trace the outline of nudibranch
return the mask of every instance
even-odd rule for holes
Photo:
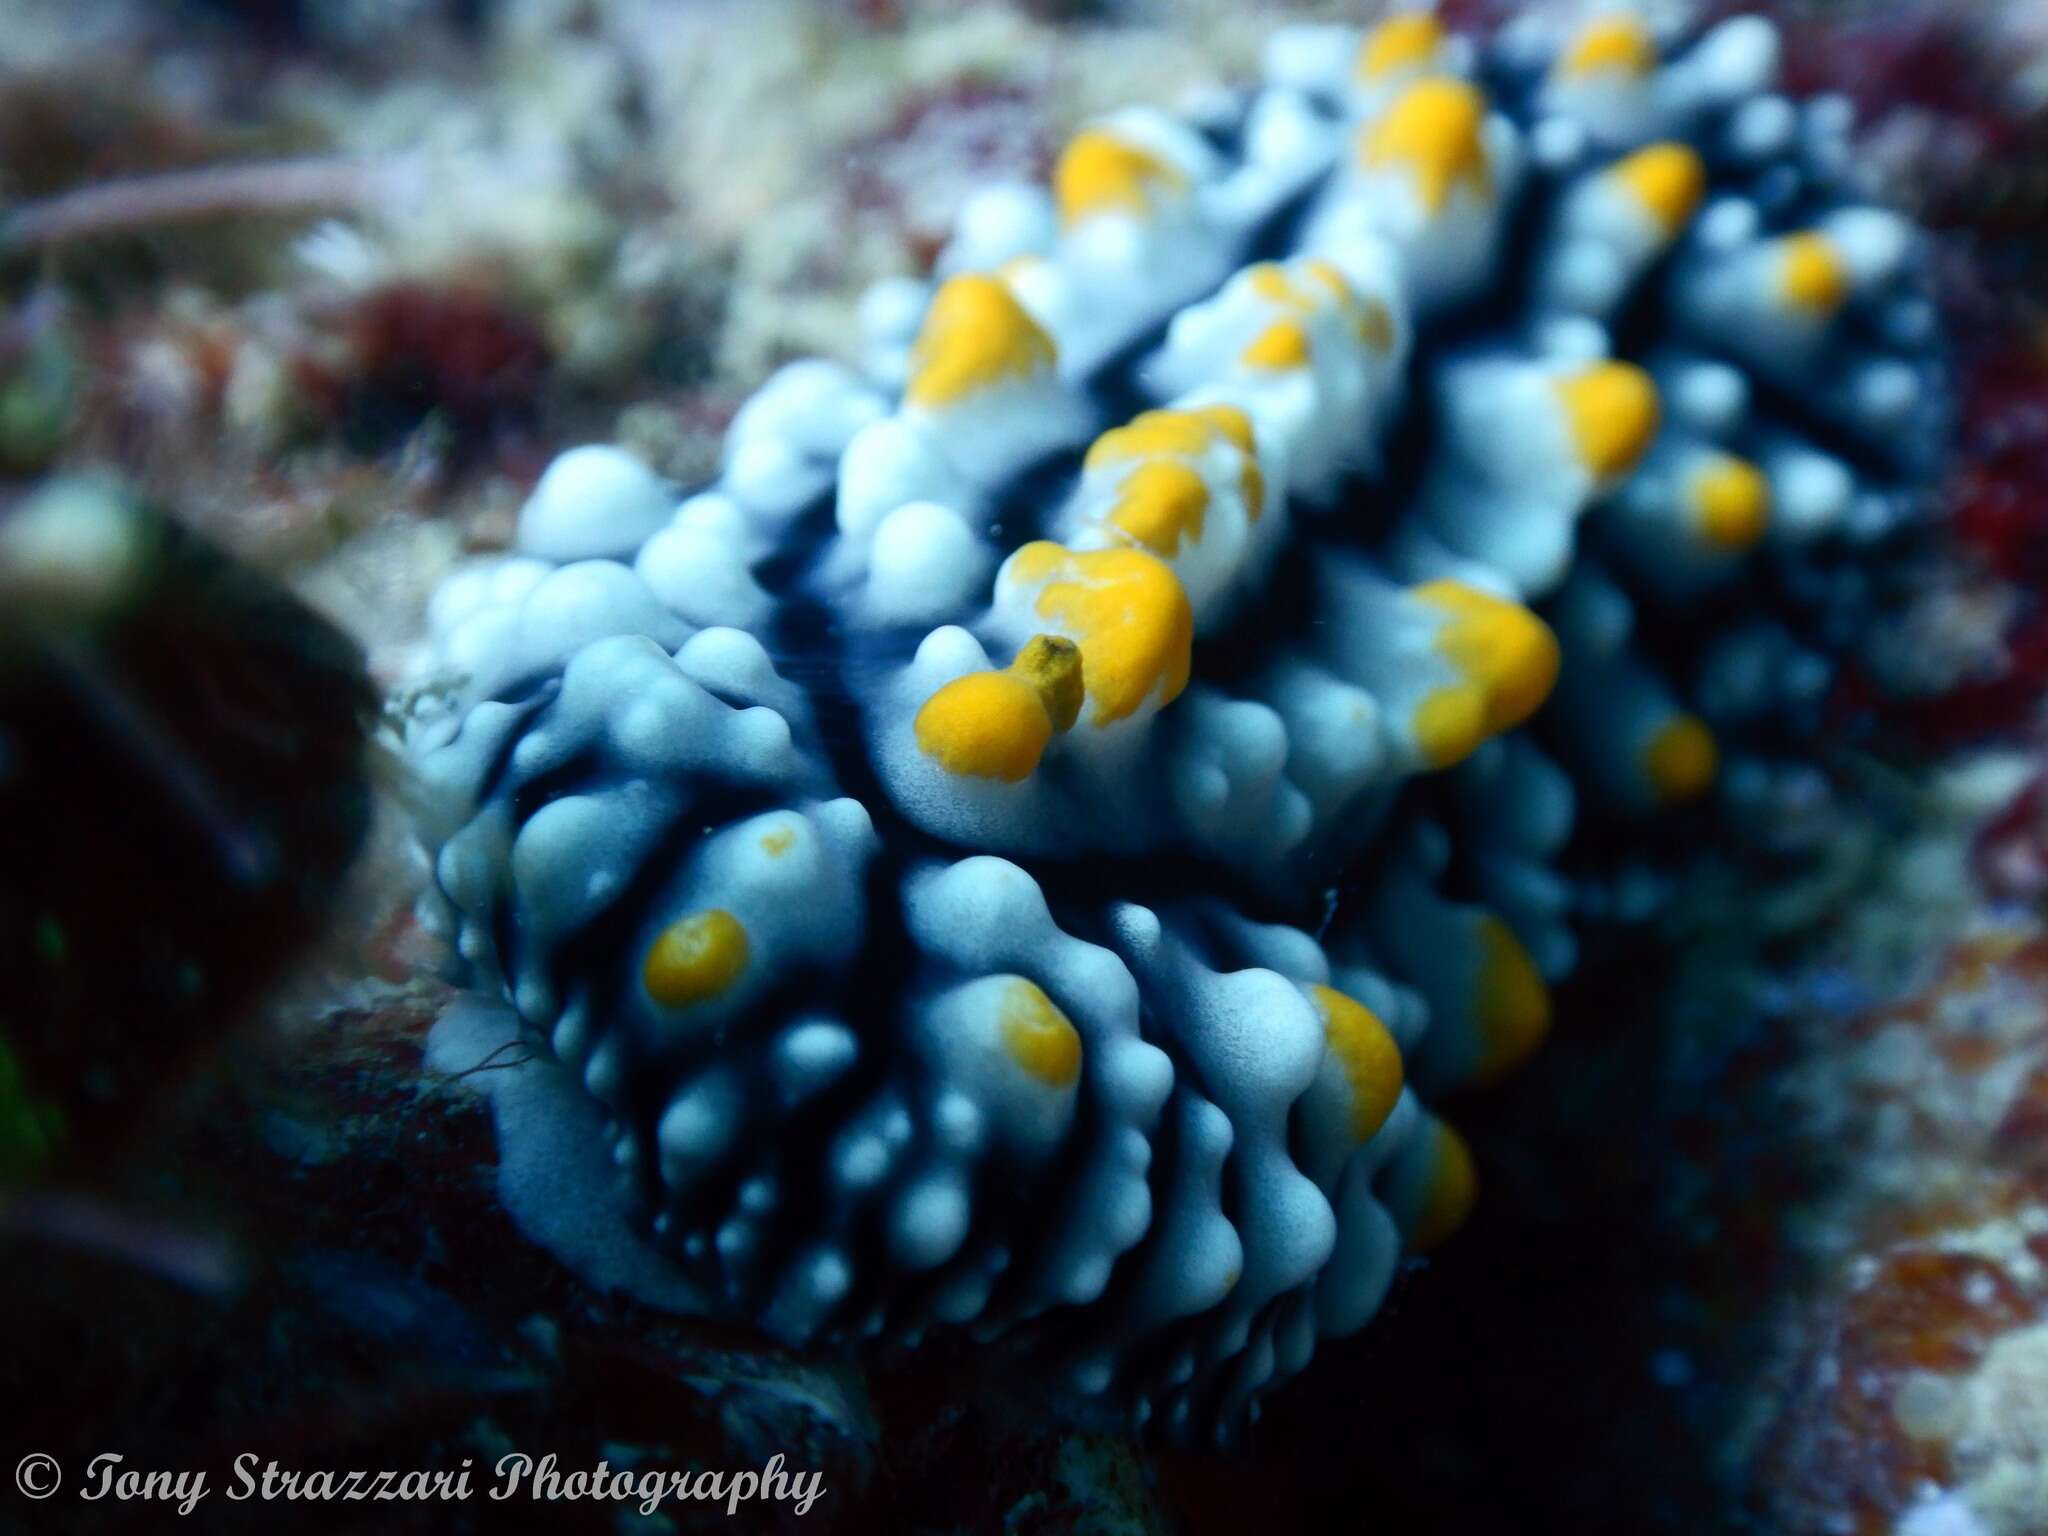
[[[1866,583],[1859,557],[1917,514],[1944,429],[1939,339],[1912,228],[1858,191],[1841,104],[1779,95],[1772,24],[1743,16],[1695,35],[1621,11],[1517,24],[1481,45],[1418,10],[1361,30],[1296,26],[1271,39],[1263,85],[1193,121],[1135,108],[1085,126],[1042,188],[993,186],[971,198],[929,281],[893,280],[868,295],[856,367],[814,360],[785,367],[737,415],[716,480],[682,496],[617,448],[580,447],[554,462],[522,511],[513,552],[454,575],[432,603],[429,675],[406,727],[431,882],[420,914],[574,1095],[672,1292],[796,1344],[893,1346],[954,1329],[1110,1417],[1201,1435],[1244,1421],[1317,1347],[1372,1317],[1404,1257],[1453,1231],[1476,1192],[1473,1154],[1429,1104],[1536,1051],[1577,950],[1560,854],[1584,818],[1620,825],[1713,796],[1740,820],[1797,749],[1786,690],[1824,680]]]

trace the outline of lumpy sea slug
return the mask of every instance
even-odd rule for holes
[[[405,727],[431,884],[421,914],[556,1084],[498,1117],[509,1192],[529,1230],[606,1279],[665,1304],[746,1318],[791,1344],[897,1346],[956,1329],[1106,1416],[1198,1434],[1242,1422],[1273,1387],[1376,1312],[1403,1256],[1452,1231],[1475,1194],[1471,1155],[1429,1096],[1512,1067],[1545,1037],[1551,983],[1573,968],[1572,888],[1555,867],[1577,817],[1621,821],[1766,781],[1786,710],[1826,682],[1829,629],[1863,550],[1914,514],[1942,433],[1939,340],[1909,225],[1858,195],[1842,104],[1778,95],[1774,28],[1751,16],[1680,36],[1620,10],[1569,23],[1523,21],[1481,46],[1416,11],[1365,29],[1294,27],[1272,37],[1262,86],[1192,121],[1137,107],[1086,126],[1044,187],[992,186],[971,198],[931,280],[883,283],[862,304],[861,367],[805,361],[779,371],[732,421],[718,480],[684,498],[618,449],[581,447],[554,461],[521,513],[514,553],[454,575],[433,600],[427,677]],[[594,1260],[577,1159],[602,1167],[635,1253]]]

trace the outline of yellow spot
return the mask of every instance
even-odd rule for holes
[[[1287,269],[1278,263],[1269,261],[1255,264],[1246,270],[1245,279],[1258,296],[1270,302],[1292,308],[1305,308],[1309,302],[1295,286]]]
[[[1848,297],[1851,279],[1834,243],[1818,232],[1809,231],[1788,236],[1778,242],[1781,259],[1779,282],[1781,295],[1789,305],[1820,317],[1832,315]]]
[[[1762,473],[1748,460],[1729,454],[1715,454],[1691,479],[1691,496],[1700,535],[1712,546],[1730,552],[1748,549],[1758,542],[1768,528],[1771,512],[1769,484]]]
[[[1361,46],[1356,65],[1356,78],[1365,82],[1382,80],[1395,73],[1424,66],[1434,58],[1443,40],[1443,28],[1435,16],[1426,12],[1414,12],[1391,17],[1372,30]]]
[[[643,968],[643,984],[654,1001],[667,1008],[683,1009],[723,994],[747,967],[750,947],[746,929],[732,913],[723,909],[712,908],[688,914],[666,926],[649,949]]]
[[[796,844],[796,831],[789,827],[782,827],[771,831],[761,837],[760,846],[770,857],[779,857],[785,854]]]
[[[1481,951],[1475,1010],[1481,1050],[1478,1072],[1482,1078],[1494,1077],[1519,1064],[1536,1050],[1548,1033],[1552,1018],[1548,989],[1526,949],[1505,922],[1488,913],[1478,920],[1478,938]]]
[[[1662,804],[1676,804],[1696,798],[1710,787],[1718,771],[1718,751],[1713,735],[1705,724],[1690,714],[1681,713],[1673,716],[1653,734],[1644,750],[1644,768]]]
[[[1116,212],[1140,216],[1147,212],[1158,189],[1184,190],[1188,182],[1181,171],[1155,155],[1101,129],[1087,129],[1075,137],[1062,154],[1053,173],[1054,194],[1062,222],[1070,227],[1098,214]]]
[[[1181,460],[1155,459],[1140,464],[1123,480],[1116,507],[1107,520],[1136,544],[1165,558],[1177,555],[1184,539],[1198,544],[1203,534],[1209,492],[1201,476]]]
[[[1083,696],[1082,657],[1072,640],[1042,634],[1026,644],[1007,670],[970,673],[941,687],[926,700],[912,723],[918,748],[952,774],[1017,783],[1031,775],[1054,734],[1072,727]]]
[[[944,685],[923,703],[912,725],[919,749],[955,775],[1019,783],[1035,770],[1053,733],[1051,721],[1034,687],[1005,670],[970,673]]]
[[[935,296],[911,352],[911,376],[904,395],[909,403],[928,408],[941,408],[1006,379],[1023,379],[1052,366],[1056,359],[1056,346],[999,279],[983,274],[965,274],[948,280]]]
[[[1411,1238],[1414,1247],[1425,1250],[1441,1244],[1464,1223],[1477,1197],[1477,1177],[1472,1155],[1463,1137],[1449,1125],[1438,1120],[1434,1126],[1430,1175]]]
[[[1654,387],[1645,371],[1629,363],[1599,362],[1555,381],[1555,388],[1565,408],[1575,450],[1581,464],[1603,481],[1633,469],[1654,437],[1660,421],[1660,404]]]
[[[1086,659],[1086,692],[1093,705],[1091,720],[1098,728],[1128,716],[1156,692],[1162,706],[1178,696],[1188,681],[1193,630],[1192,615],[1184,589],[1171,569],[1149,553],[1129,548],[1076,552],[1045,540],[1022,546],[1008,561],[1007,574],[1028,586],[1040,586],[1035,610],[1076,638]]]
[[[1356,999],[1325,985],[1311,985],[1308,990],[1321,1016],[1328,1047],[1344,1071],[1351,1090],[1351,1127],[1354,1138],[1362,1143],[1376,1133],[1392,1111],[1403,1086],[1403,1067],[1398,1047],[1380,1019]]]
[[[1675,236],[1691,217],[1704,194],[1705,170],[1698,153],[1685,145],[1666,142],[1651,145],[1617,162],[1609,172],[1659,223],[1667,237]]]
[[[1200,458],[1221,438],[1242,454],[1241,487],[1250,520],[1257,521],[1263,509],[1264,483],[1250,419],[1242,409],[1224,402],[1187,410],[1158,410],[1142,413],[1126,425],[1100,434],[1084,458],[1084,468],[1091,471],[1131,460],[1148,460],[1160,456]]]
[[[1310,348],[1307,334],[1300,323],[1290,320],[1276,322],[1266,327],[1240,354],[1240,362],[1248,367],[1271,371],[1281,371],[1298,368],[1307,364],[1310,358]]]
[[[1325,258],[1312,257],[1303,262],[1304,271],[1322,285],[1343,305],[1348,306],[1356,302],[1356,296],[1350,282],[1339,268]]]
[[[1646,75],[1659,63],[1655,42],[1639,18],[1624,13],[1592,19],[1578,31],[1557,60],[1555,72],[1559,78],[1580,78],[1597,73],[1615,73],[1638,77]]]
[[[1556,681],[1561,657],[1556,639],[1542,620],[1521,605],[1454,581],[1440,580],[1411,589],[1414,596],[1443,613],[1445,620],[1435,636],[1435,647],[1461,674],[1461,682],[1431,691],[1416,712],[1413,732],[1431,765],[1442,768],[1463,759],[1483,740],[1519,725],[1541,705]]]
[[[1483,196],[1491,187],[1482,134],[1487,105],[1484,96],[1470,83],[1451,77],[1431,77],[1409,87],[1366,131],[1361,146],[1363,164],[1368,170],[1403,165],[1416,175],[1421,201],[1431,213],[1440,209],[1454,184],[1466,183]]]
[[[1012,980],[1004,996],[1000,1021],[1003,1042],[1013,1061],[1028,1075],[1054,1088],[1069,1088],[1079,1077],[1082,1058],[1082,1040],[1069,1019],[1036,984],[1020,976]]]

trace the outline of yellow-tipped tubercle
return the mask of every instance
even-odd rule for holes
[[[1184,589],[1170,567],[1142,549],[1122,548],[1075,552],[1047,540],[1021,546],[1006,569],[1015,580],[1039,587],[1035,611],[1075,637],[1086,659],[1086,688],[1092,724],[1102,727],[1133,714],[1150,696],[1168,704],[1184,690],[1189,676],[1193,631],[1192,612]]]
[[[1633,469],[1656,435],[1661,413],[1658,395],[1647,373],[1632,364],[1603,360],[1555,380],[1555,388],[1564,407],[1575,452],[1580,463],[1599,480],[1609,480]]]
[[[1546,1038],[1552,1018],[1548,989],[1527,950],[1506,923],[1489,913],[1480,917],[1477,930],[1480,950],[1480,963],[1475,1002],[1481,1052],[1477,1073],[1482,1079],[1498,1076],[1525,1061]]]
[[[1349,995],[1319,983],[1308,988],[1321,1017],[1327,1046],[1343,1070],[1351,1091],[1351,1132],[1360,1143],[1375,1135],[1391,1113],[1403,1087],[1404,1073],[1398,1045],[1377,1015]]]
[[[1540,706],[1556,682],[1561,658],[1555,636],[1541,619],[1521,605],[1455,581],[1441,580],[1412,589],[1414,596],[1444,615],[1433,644],[1461,675],[1459,682],[1431,691],[1418,708],[1411,727],[1424,756],[1435,767],[1447,767],[1469,755],[1484,740],[1519,725]]]
[[[1085,130],[1070,142],[1056,165],[1053,178],[1054,197],[1062,222],[1070,227],[1097,215],[1110,212],[1141,216],[1149,212],[1159,191],[1180,192],[1187,187],[1187,176],[1158,156],[1102,128]]]
[[[1609,172],[1657,221],[1667,238],[1675,236],[1690,220],[1704,193],[1706,182],[1704,163],[1694,150],[1683,144],[1667,142],[1648,146],[1618,161]]]
[[[1846,300],[1851,288],[1850,274],[1836,246],[1828,237],[1814,230],[1783,237],[1778,246],[1780,257],[1779,290],[1787,305],[1819,317],[1832,316]]]
[[[1003,1043],[1012,1060],[1029,1076],[1050,1087],[1063,1089],[1072,1086],[1080,1074],[1083,1052],[1078,1030],[1042,989],[1028,979],[1016,977],[1005,991],[1000,1024]]]
[[[1461,1134],[1441,1120],[1435,1124],[1431,1150],[1432,1164],[1411,1237],[1412,1245],[1421,1250],[1432,1249],[1453,1235],[1465,1222],[1477,1197],[1477,1173],[1470,1149]]]
[[[999,278],[984,274],[966,274],[949,279],[937,292],[910,354],[911,373],[905,392],[906,402],[929,409],[944,408],[1000,382],[1024,379],[1053,367],[1057,354],[1053,342]]]
[[[1362,82],[1369,83],[1383,80],[1394,74],[1423,67],[1433,61],[1444,39],[1444,28],[1432,13],[1419,11],[1392,16],[1374,27],[1361,44],[1356,63],[1356,76]]]
[[[1368,171],[1400,166],[1413,172],[1423,206],[1432,213],[1440,210],[1454,187],[1463,184],[1484,196],[1491,190],[1491,176],[1484,147],[1485,97],[1474,85],[1452,76],[1424,78],[1408,88],[1363,134],[1360,158]]]
[[[663,929],[647,953],[643,967],[643,983],[652,1000],[665,1007],[680,1010],[717,997],[726,992],[746,968],[751,950],[745,926],[728,910],[713,908],[686,914]]]
[[[1074,725],[1084,694],[1081,651],[1070,639],[1039,634],[1024,646],[1007,670],[969,673],[939,688],[920,707],[912,726],[919,749],[955,775],[1019,783],[1034,771],[1052,737]]]
[[[1753,547],[1768,530],[1771,513],[1769,482],[1755,464],[1738,456],[1716,453],[1692,476],[1691,495],[1700,537],[1717,549],[1735,553]]]
[[[1579,79],[1598,74],[1618,74],[1634,77],[1647,76],[1658,64],[1656,42],[1640,19],[1630,14],[1618,13],[1591,19],[1577,31],[1560,54],[1554,70],[1559,79]]]
[[[1697,798],[1711,786],[1718,772],[1718,749],[1710,729],[1695,716],[1681,712],[1673,716],[1653,733],[1644,749],[1643,767],[1658,799],[1662,804],[1673,805]]]

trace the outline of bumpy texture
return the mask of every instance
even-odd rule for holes
[[[1182,119],[1134,108],[1086,128],[1061,156],[1050,188],[990,187],[969,201],[933,281],[883,284],[864,305],[863,367],[801,362],[779,372],[733,421],[719,481],[684,500],[616,449],[577,448],[549,468],[520,517],[516,554],[456,575],[435,600],[430,678],[407,722],[433,884],[422,915],[595,1101],[648,1242],[713,1307],[803,1343],[967,1329],[1112,1413],[1188,1431],[1227,1424],[1379,1307],[1403,1254],[1453,1230],[1474,1193],[1470,1153],[1419,1096],[1512,1067],[1549,1028],[1548,985],[1574,965],[1574,888],[1555,867],[1577,817],[1621,822],[1719,790],[1737,821],[1799,816],[1805,769],[1777,765],[1867,597],[1855,555],[1909,519],[1942,433],[1934,310],[1916,288],[1912,231],[1854,190],[1841,105],[1775,95],[1776,34],[1755,17],[1682,38],[1629,13],[1519,24],[1483,48],[1415,12],[1366,30],[1291,28],[1272,39],[1264,88]]]

